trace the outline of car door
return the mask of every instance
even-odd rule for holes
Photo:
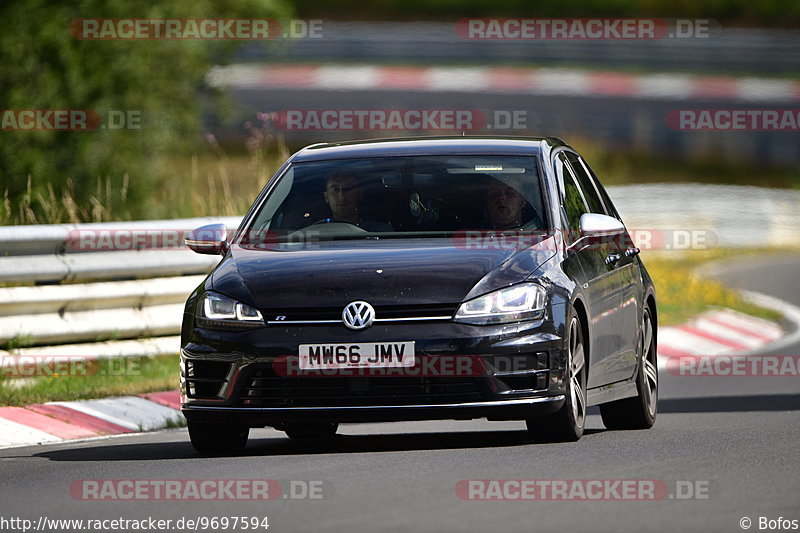
[[[636,357],[639,317],[641,313],[640,304],[642,298],[640,293],[641,279],[639,272],[639,264],[634,254],[639,252],[634,246],[626,230],[625,235],[613,239],[609,244],[609,254],[618,258],[613,264],[614,275],[618,284],[620,307],[618,311],[619,345],[617,355],[609,362],[608,377],[614,381],[624,380],[632,376],[637,364]],[[591,209],[597,209],[602,213],[621,221],[606,192],[594,175],[585,160],[575,153],[567,152],[566,157],[586,197]]]
[[[614,241],[616,252],[621,255],[616,267],[619,273],[621,286],[622,308],[621,331],[621,351],[618,363],[620,379],[625,379],[633,375],[636,369],[638,340],[641,317],[643,312],[644,290],[640,269],[640,264],[637,258],[639,251],[626,228],[625,234],[621,238]],[[579,164],[586,173],[586,177],[596,189],[605,207],[607,214],[623,222],[606,191],[593,172],[586,161],[581,156],[577,156],[573,169]]]
[[[578,261],[584,274],[583,288],[588,297],[588,310],[590,325],[590,370],[586,387],[590,388],[614,382],[614,364],[620,352],[619,325],[621,299],[619,281],[614,263],[607,259],[612,253],[611,245],[606,242],[583,242],[574,247],[571,253]],[[571,245],[578,237],[580,215],[601,209],[591,196],[588,202],[567,159],[565,151],[560,151],[555,157],[553,163],[562,196],[562,203],[568,226],[567,239]]]

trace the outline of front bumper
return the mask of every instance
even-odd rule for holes
[[[450,404],[331,407],[249,408],[240,408],[216,406],[184,405],[182,412],[190,422],[236,422],[256,427],[269,426],[279,426],[288,422],[378,422],[447,419],[463,419],[486,418],[490,420],[516,420],[557,412],[565,402],[565,395],[547,397]]]
[[[365,422],[410,420],[487,418],[491,420],[517,420],[558,411],[564,402],[563,318],[557,313],[544,320],[497,326],[475,326],[452,323],[416,323],[375,326],[358,334],[376,342],[414,340],[417,359],[442,360],[448,357],[467,358],[480,362],[470,367],[481,368],[481,373],[467,376],[353,377],[323,377],[285,376],[274,370],[280,358],[297,357],[297,343],[354,342],[353,333],[340,326],[266,328],[260,332],[223,332],[192,328],[181,349],[181,378],[182,410],[189,421],[243,423],[253,427],[276,426],[293,421]]]

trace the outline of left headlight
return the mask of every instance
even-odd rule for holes
[[[524,283],[495,291],[462,303],[453,319],[458,322],[473,324],[499,324],[538,319],[544,316],[544,311],[546,299],[546,290],[540,285],[533,283]]]
[[[208,292],[203,295],[198,305],[198,318],[203,326],[237,327],[258,326],[264,325],[263,317],[257,309],[215,292]]]

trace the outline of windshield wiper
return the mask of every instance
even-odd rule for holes
[[[417,231],[415,232],[376,232],[365,235],[360,238],[370,239],[368,238],[377,239],[393,239],[416,238],[451,238],[454,232],[448,231]]]

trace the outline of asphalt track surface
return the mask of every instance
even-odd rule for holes
[[[528,531],[742,531],[740,519],[750,518],[752,530],[759,530],[759,518],[800,520],[800,469],[797,455],[800,448],[800,381],[795,377],[678,377],[662,371],[659,413],[655,427],[645,431],[606,431],[596,410],[588,417],[586,435],[576,444],[535,444],[528,441],[523,423],[474,421],[348,425],[340,429],[342,436],[330,447],[292,442],[277,430],[254,430],[244,456],[223,458],[201,458],[194,452],[183,429],[115,438],[0,450],[0,518],[23,517],[38,522],[39,517],[98,519],[170,519],[226,516],[269,517],[269,531],[367,532],[382,531]],[[266,502],[234,501],[82,501],[70,495],[69,487],[79,479],[231,479],[280,479],[285,494],[291,481],[322,480],[323,499],[278,499]],[[641,479],[665,482],[672,497],[651,501],[464,501],[454,491],[459,479]],[[769,294],[800,306],[800,286],[795,280],[800,268],[800,255],[738,260],[716,271],[728,283]],[[680,499],[679,487],[707,488],[707,498]],[[800,343],[780,349],[777,355],[800,354]]]

